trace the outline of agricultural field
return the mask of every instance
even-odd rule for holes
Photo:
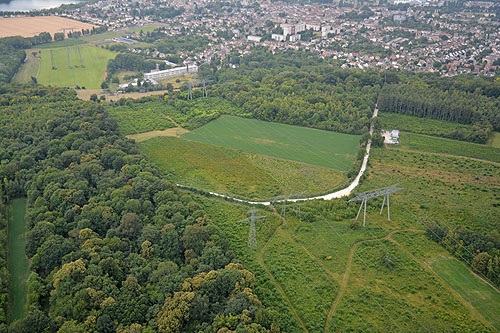
[[[64,28],[75,28],[76,30],[87,29],[92,29],[95,25],[57,16],[35,16],[33,17],[22,17],[0,18],[0,38],[4,37],[13,36],[31,37],[43,32],[49,32],[52,36],[58,32],[62,32]]]
[[[88,46],[83,46],[75,47],[69,47],[69,66],[68,63],[68,48],[45,49],[41,51],[40,69],[38,77],[38,83],[64,87],[75,87],[76,85],[87,88],[99,88],[104,79],[108,60],[114,57],[116,53],[100,48]],[[51,51],[53,55],[55,69],[52,68]],[[83,66],[80,61],[79,50],[80,50]]]
[[[140,150],[153,162],[165,171],[168,179],[194,188],[222,193],[238,197],[256,200],[269,199],[278,196],[306,191],[312,194],[322,194],[345,185],[347,181],[346,172],[301,163],[248,153],[224,147],[194,142],[172,137],[158,137],[139,143]]]
[[[108,109],[110,114],[117,122],[121,134],[126,135],[135,134],[158,130],[163,130],[169,128],[176,127],[175,123],[168,117],[171,107],[165,104],[160,105],[147,103],[143,103],[139,104],[134,104],[132,108],[128,105],[124,106],[116,106]]]
[[[206,125],[182,136],[183,139],[227,147],[253,153],[296,161],[343,171],[348,171],[353,165],[359,144],[360,136],[344,134],[301,127],[230,116],[224,116]]]
[[[401,145],[396,145],[392,148],[399,149],[403,149],[417,151],[460,156],[490,161],[500,163],[500,148],[496,148],[492,146],[479,144],[469,143],[449,139],[430,136],[412,133],[402,132],[400,133],[401,141]]]

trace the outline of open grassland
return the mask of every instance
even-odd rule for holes
[[[466,301],[472,305],[488,322],[498,330],[500,330],[500,318],[499,314],[500,304],[500,293],[475,275],[462,263],[450,255],[450,253],[437,244],[431,241],[423,234],[416,235],[410,232],[402,232],[394,235],[393,238],[406,248],[419,259],[423,261],[430,266],[435,273],[461,296]]]
[[[277,196],[307,191],[311,194],[324,193],[345,184],[347,180],[346,173],[331,169],[306,164],[247,153],[228,148],[200,143],[171,137],[158,137],[139,143],[139,149],[152,161],[167,173],[167,177],[177,183],[208,191],[212,191],[249,199],[269,199]]]
[[[400,134],[401,138],[401,144],[393,147],[397,149],[403,149],[442,154],[446,154],[481,159],[500,163],[500,148],[496,148],[491,146],[464,142],[454,140],[423,135],[412,133],[403,132]]]
[[[281,286],[286,294],[289,298],[306,328],[312,332],[319,332],[323,329],[328,313],[330,307],[333,302],[339,286],[338,282],[328,275],[317,262],[311,259],[304,250],[297,246],[280,231],[271,241],[266,251],[264,259],[265,264],[269,267],[270,272]]]
[[[378,148],[373,150],[370,159],[370,166],[358,191],[365,191],[397,183],[406,189],[391,195],[391,221],[387,220],[387,209],[379,216],[382,198],[370,199],[367,208],[367,227],[351,227],[359,206],[344,199],[326,202],[314,201],[297,204],[288,203],[286,211],[286,224],[270,226],[277,231],[258,229],[258,247],[256,252],[250,251],[246,245],[248,231],[236,222],[245,215],[225,215],[226,207],[240,207],[240,213],[248,208],[216,199],[205,199],[212,221],[231,236],[230,244],[236,255],[255,272],[263,272],[264,276],[256,283],[260,299],[276,314],[286,307],[289,318],[294,319],[284,331],[291,332],[305,328],[312,332],[365,331],[493,331],[497,321],[491,309],[498,309],[497,294],[456,260],[440,262],[441,258],[450,256],[443,248],[425,235],[426,221],[433,220],[448,224],[452,228],[460,226],[477,230],[491,231],[499,229],[500,213],[495,207],[500,201],[500,166],[491,163],[457,157],[391,149]],[[262,228],[268,221],[258,221],[257,227]],[[276,214],[281,213],[281,204],[276,204]],[[278,293],[282,302],[273,301]],[[269,212],[258,213],[270,217]],[[274,291],[265,292],[263,286]]]
[[[69,54],[70,61],[68,67],[68,48],[59,48],[41,51],[40,71],[38,77],[38,82],[43,84],[66,87],[83,86],[87,88],[99,88],[101,83],[104,81],[105,73],[108,60],[114,57],[116,53],[100,48],[88,46],[83,46],[79,47],[69,47]],[[55,69],[52,69],[51,50],[53,54]],[[78,49],[80,49],[83,65],[81,65]]]
[[[429,272],[419,265],[400,248],[388,240],[372,242],[367,242],[360,245],[354,257],[349,281],[346,293],[340,303],[331,323],[332,331],[426,331],[430,332],[447,331],[462,331],[466,330],[479,331],[488,329],[482,323],[471,315],[466,307],[462,304]],[[391,268],[386,265],[387,258],[392,262]]]
[[[22,65],[19,70],[13,78],[12,82],[23,83],[32,83],[32,77],[37,77],[40,66],[40,54],[38,49],[31,49],[26,52],[26,61]]]
[[[25,254],[26,234],[25,236],[26,228],[25,218],[26,208],[26,199],[15,199],[9,206],[8,235],[8,263],[10,278],[9,284],[10,294],[10,323],[23,318],[26,310],[26,291],[27,293],[26,281],[28,277],[28,261]]]
[[[287,125],[231,116],[222,116],[221,118],[189,133],[184,134],[182,138],[189,140],[237,149],[253,153],[287,159],[335,169],[342,171],[348,171],[353,165],[360,137],[358,136]]]
[[[421,118],[407,115],[392,113],[383,113],[379,113],[378,117],[383,129],[388,130],[397,129],[403,131],[421,134],[436,136],[452,138],[455,133],[459,132],[463,132],[467,133],[473,130],[471,125],[461,124],[428,118]]]
[[[49,32],[53,37],[54,33],[63,32],[64,27],[65,29],[72,28],[78,31],[85,29],[92,29],[95,25],[57,16],[36,16],[32,17],[24,17],[0,18],[0,38],[4,37],[13,36],[31,37],[37,35],[42,32]]]
[[[498,148],[500,148],[500,133],[498,132],[494,132],[488,143],[493,147]]]

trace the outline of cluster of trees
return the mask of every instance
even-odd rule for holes
[[[493,230],[487,233],[483,231],[472,231],[459,227],[453,230],[439,223],[432,223],[427,226],[427,236],[434,241],[439,243],[460,259],[466,262],[472,269],[492,282],[497,286],[500,286],[500,234],[498,230]]]
[[[119,53],[115,58],[108,61],[107,68],[108,76],[110,79],[113,75],[121,70],[126,70],[138,72],[148,72],[156,67],[157,62],[147,60],[142,56],[137,54],[127,53]],[[159,63],[160,69],[165,69],[165,62]]]
[[[8,43],[6,38],[2,38],[0,41],[0,84],[10,82],[13,77],[16,73],[22,64],[26,56],[25,50],[14,47],[9,43]]]
[[[14,332],[88,332],[113,332],[117,331],[168,332],[236,330],[250,332],[279,331],[253,291],[254,275],[234,262],[228,247],[228,242],[195,199],[162,178],[158,170],[139,154],[135,144],[119,135],[116,124],[107,114],[102,104],[79,100],[72,90],[30,85],[5,85],[0,87],[0,161],[0,176],[4,197],[28,196],[26,255],[31,259],[27,301],[28,315],[10,328]]]
[[[184,7],[152,7],[154,8],[145,9],[141,11],[140,15],[143,16],[153,16],[157,18],[158,19],[164,19],[173,18],[180,15],[184,13],[185,9]]]
[[[494,98],[485,96],[479,93],[470,93],[454,89],[446,90],[431,87],[418,81],[410,83],[395,84],[385,85],[380,92],[378,103],[381,112],[391,112],[420,117],[425,117],[458,123],[474,125],[472,132],[462,132],[458,131],[450,138],[480,143],[485,143],[491,135],[492,129],[496,130],[500,130],[500,102]]]
[[[210,41],[207,37],[198,35],[184,34],[179,34],[181,35],[166,36],[157,43],[157,47],[158,51],[163,53],[170,54],[176,54],[179,52],[199,52],[205,49],[208,45]]]

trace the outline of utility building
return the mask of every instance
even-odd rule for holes
[[[198,71],[198,66],[196,65],[187,65],[183,67],[178,67],[170,69],[164,70],[158,70],[158,66],[157,69],[153,70],[149,73],[145,73],[144,75],[144,79],[149,80],[155,80],[172,77],[181,76],[189,74],[197,73]]]

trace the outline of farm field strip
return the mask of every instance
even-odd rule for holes
[[[4,37],[13,36],[31,37],[43,32],[49,32],[53,37],[54,33],[61,32],[63,28],[79,30],[84,29],[92,29],[95,25],[57,16],[36,16],[32,17],[22,17],[0,18],[0,38]]]
[[[500,332],[500,318],[499,314],[500,308],[500,293],[471,273],[461,262],[454,258],[442,258],[430,264],[431,268],[458,293],[469,303],[489,322]]]
[[[115,57],[116,53],[108,50],[90,46],[74,46],[69,48],[70,60],[70,66],[68,66],[68,48],[45,49],[41,51],[40,71],[38,77],[39,83],[58,86],[67,87],[83,86],[86,88],[99,88],[104,79],[104,75],[109,58],[110,59]],[[52,69],[51,51],[52,51],[56,69]],[[80,57],[78,52],[78,48],[80,49],[82,60],[84,66],[81,66]]]
[[[338,133],[288,125],[230,116],[222,116],[222,117],[181,137],[184,139],[222,146],[241,150],[253,153],[260,154],[302,162],[344,171],[348,171],[352,165],[359,143],[359,136]]]
[[[496,148],[491,146],[471,143],[448,139],[412,133],[401,132],[401,144],[399,147],[410,150],[461,156],[496,162],[500,164],[500,148]]]

